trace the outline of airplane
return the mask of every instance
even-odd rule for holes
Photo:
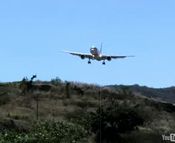
[[[102,43],[101,46],[100,51],[97,47],[93,46],[91,47],[90,50],[90,54],[88,53],[72,52],[70,51],[63,51],[72,55],[78,56],[82,59],[88,58],[89,60],[88,59],[88,64],[91,64],[91,60],[103,61],[102,64],[105,65],[105,60],[110,61],[113,59],[116,59],[130,57],[135,57],[133,56],[119,56],[103,55],[102,52]]]

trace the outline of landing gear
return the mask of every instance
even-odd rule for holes
[[[91,64],[91,62],[89,58],[88,64]]]
[[[102,64],[105,65],[105,61],[103,61]]]

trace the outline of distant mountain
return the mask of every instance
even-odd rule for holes
[[[137,95],[141,95],[151,98],[162,101],[172,103],[174,104],[175,102],[175,88],[174,86],[166,88],[151,88],[146,86],[132,85],[110,85],[105,87],[108,87],[116,91],[118,91],[122,88],[126,88],[133,92],[133,93]]]

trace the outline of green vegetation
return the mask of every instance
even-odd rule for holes
[[[0,134],[0,142],[3,143],[8,143],[6,142],[13,143],[54,143],[77,143],[81,141],[83,141],[83,139],[85,136],[86,135],[84,130],[81,126],[64,122],[46,121],[44,122],[39,122],[35,124],[31,131],[24,133],[26,132],[18,132],[13,130],[11,131],[5,131],[1,133]]]

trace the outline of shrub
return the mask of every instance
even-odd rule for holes
[[[82,110],[77,110],[75,111],[70,113],[65,115],[65,116],[67,120],[76,124],[78,124],[82,126],[87,132],[88,133],[90,133],[91,125],[93,119],[92,116],[93,118],[92,114],[94,113],[89,113]]]
[[[8,143],[6,142],[13,143],[54,143],[75,143],[80,141],[84,139],[82,138],[85,138],[86,133],[84,129],[81,126],[69,123],[64,122],[47,121],[43,122],[40,122],[33,126],[35,127],[28,133],[20,133],[13,131],[9,131],[2,133],[0,133],[0,142],[3,143]]]
[[[7,96],[6,93],[0,96],[0,105],[4,105],[10,102],[10,98],[8,94]]]
[[[51,84],[55,85],[56,86],[61,85],[62,84],[62,80],[58,77],[54,78],[56,79],[51,79]]]
[[[129,132],[133,130],[139,125],[143,125],[144,121],[142,117],[138,115],[137,111],[134,111],[136,110],[128,105],[127,107],[125,104],[119,104],[116,102],[110,102],[97,109],[96,113],[92,115],[91,129],[96,135],[96,141],[98,142],[105,141],[110,143],[111,142],[115,142],[120,140],[120,134]]]

